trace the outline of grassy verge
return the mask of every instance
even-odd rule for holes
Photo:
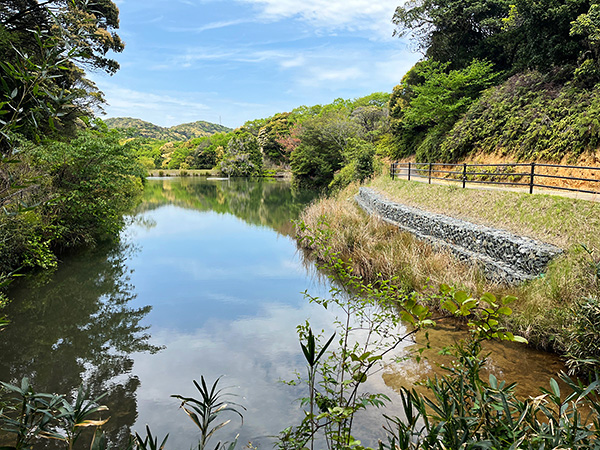
[[[490,292],[501,295],[510,294],[520,298],[509,325],[513,331],[526,337],[535,346],[564,353],[573,330],[569,327],[573,312],[584,298],[597,297],[600,289],[597,258],[592,257],[600,253],[600,203],[547,195],[531,195],[512,192],[465,190],[451,186],[425,184],[379,177],[369,184],[391,199],[405,204],[506,230],[554,244],[564,249],[565,253],[550,264],[545,275],[516,287],[501,286],[488,282],[476,268],[456,261],[451,255],[435,252],[427,245],[375,218],[369,217],[356,206],[353,198],[359,188],[354,184],[333,197],[321,200],[305,210],[302,220],[311,227],[316,227],[320,218],[325,217],[331,232],[331,248],[352,261],[353,267],[370,282],[376,280],[378,273],[387,278],[396,275],[404,288],[420,291],[444,283],[466,289],[475,294]],[[594,255],[589,254],[580,244],[585,245]]]

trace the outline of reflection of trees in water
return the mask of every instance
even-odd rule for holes
[[[136,352],[155,352],[160,349],[149,344],[149,336],[140,322],[148,313],[152,307],[131,308],[128,303],[135,298],[124,259],[133,249],[120,246],[114,248],[97,248],[69,258],[52,275],[46,272],[20,283],[15,282],[10,294],[12,301],[6,309],[12,324],[4,331],[0,340],[0,380],[16,383],[24,376],[29,377],[35,389],[41,392],[70,393],[77,389],[83,377],[93,397],[109,392],[102,402],[110,408],[109,414],[111,418],[105,428],[110,439],[122,444],[128,436],[137,416],[136,391],[140,383],[136,377],[130,375],[133,363],[130,354]]]
[[[147,211],[166,204],[173,204],[181,207],[203,211],[213,211],[225,214],[232,214],[250,224],[270,227],[281,234],[290,235],[293,229],[290,221],[298,217],[301,210],[315,197],[315,193],[311,191],[294,191],[288,182],[272,180],[236,179],[216,181],[197,178],[177,178],[165,180],[148,180],[145,189],[143,202],[137,212]]]

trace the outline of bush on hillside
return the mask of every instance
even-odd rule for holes
[[[440,154],[444,161],[454,161],[474,152],[495,153],[512,156],[517,160],[542,160],[558,162],[566,157],[568,161],[574,161],[586,151],[595,151],[600,145],[600,88],[585,90],[569,84],[557,84],[547,81],[547,77],[538,72],[529,72],[513,76],[502,84],[485,92],[478,101],[474,103],[448,134],[440,146]]]

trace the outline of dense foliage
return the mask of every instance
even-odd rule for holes
[[[375,93],[368,96],[352,100],[337,99],[330,104],[298,107],[290,112],[276,114],[272,117],[250,121],[234,131],[217,133],[184,141],[166,141],[136,137],[127,144],[133,147],[140,162],[148,169],[214,169],[227,176],[260,176],[280,171],[291,171],[296,186],[311,188],[342,187],[353,181],[361,181],[371,176],[378,167],[374,157],[376,153],[386,154],[391,139],[388,109],[389,94]]]
[[[92,2],[75,0],[23,1],[9,0],[0,4],[0,205],[4,209],[0,219],[0,285],[4,286],[14,272],[28,268],[52,266],[63,249],[114,237],[123,225],[123,213],[130,208],[141,189],[144,172],[130,148],[122,146],[117,135],[108,132],[100,122],[92,123],[92,117],[97,105],[102,101],[102,94],[85,76],[85,69],[100,69],[112,74],[118,69],[118,63],[110,58],[110,52],[121,52],[124,46],[115,30],[119,24],[117,6],[110,0]]]
[[[128,148],[121,145],[117,134],[91,130],[79,133],[70,143],[50,141],[42,145],[31,146],[27,151],[26,163],[32,177],[36,176],[37,183],[31,185],[24,197],[28,203],[35,202],[35,207],[24,208],[17,214],[3,215],[0,220],[4,235],[0,245],[1,262],[0,271],[6,274],[20,267],[52,266],[56,258],[55,254],[66,248],[86,244],[91,244],[114,237],[124,224],[123,216],[133,205],[141,190],[144,171]]]
[[[594,2],[579,0],[567,2],[553,0],[533,1],[475,0],[466,2],[428,0],[409,2],[397,8],[393,19],[399,35],[411,35],[426,58],[414,66],[394,90],[390,106],[395,141],[394,158],[415,155],[418,161],[456,161],[476,151],[499,152],[519,159],[560,161],[564,156],[574,160],[585,151],[597,149],[600,133],[594,121],[593,111],[598,91],[596,85],[600,80],[599,50],[600,10]]]
[[[94,2],[71,0],[28,1],[8,0],[0,4],[0,113],[3,120],[0,124],[0,150],[5,154],[9,152],[11,131],[35,140],[56,130],[68,131],[78,124],[78,119],[90,115],[102,99],[102,94],[90,80],[85,77],[84,69],[91,68],[113,73],[119,68],[118,63],[109,57],[109,52],[121,52],[125,46],[114,30],[119,27],[118,10],[115,4],[109,0]]]
[[[463,157],[474,151],[507,154],[518,160],[531,161],[543,160],[560,162],[564,159],[574,163],[579,156],[587,152],[595,152],[600,144],[600,124],[597,112],[599,107],[600,93],[599,89],[583,90],[571,85],[566,86],[548,82],[544,76],[537,71],[513,76],[500,86],[486,92],[455,125],[441,145],[440,151],[445,159],[455,159]]]

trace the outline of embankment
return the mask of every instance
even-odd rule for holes
[[[490,280],[508,284],[517,284],[544,274],[549,261],[563,251],[558,247],[498,229],[476,224],[444,215],[434,213],[388,200],[371,188],[361,187],[355,198],[359,206],[370,214],[379,216],[383,220],[405,231],[409,232],[419,239],[431,244],[437,249],[448,250],[460,260],[472,264],[478,264]]]

